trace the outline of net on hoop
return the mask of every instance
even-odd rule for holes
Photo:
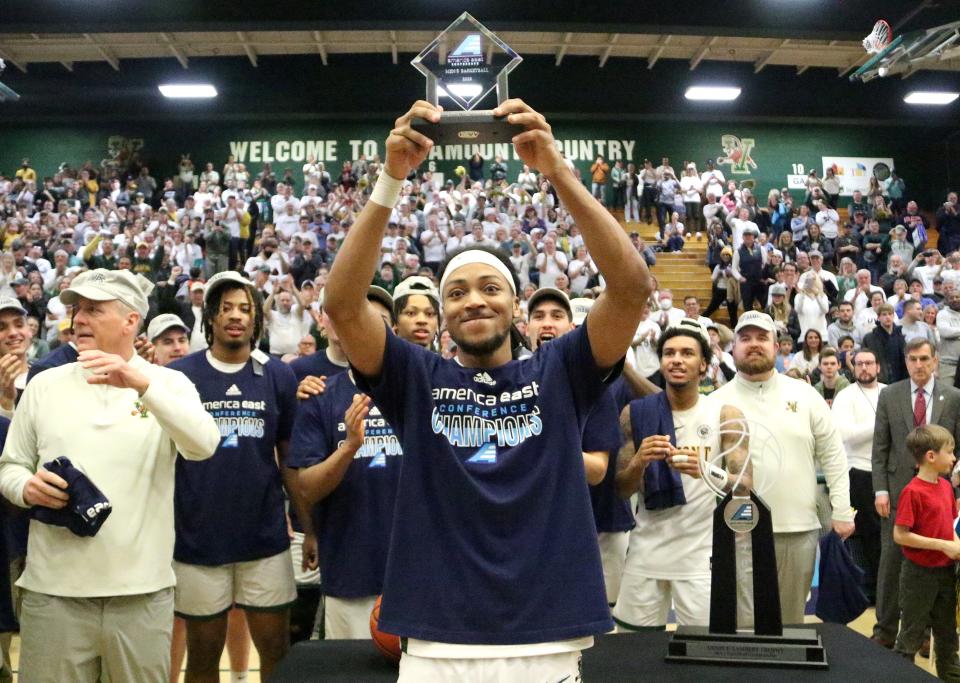
[[[876,22],[870,34],[863,39],[862,43],[865,50],[869,53],[878,53],[890,44],[892,33],[891,27],[887,21],[881,19]]]

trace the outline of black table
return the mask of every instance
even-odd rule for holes
[[[930,681],[936,679],[911,663],[844,626],[833,624],[819,624],[815,626],[821,634],[830,666],[828,671],[810,671],[754,667],[713,666],[664,662],[670,633],[658,632],[607,635],[597,638],[595,646],[583,653],[583,673],[585,683],[633,682],[644,680],[690,681],[696,683],[727,681],[739,683],[761,681],[784,683],[792,681],[842,681],[846,683]],[[396,681],[397,669],[380,655],[371,641],[309,641],[296,644],[275,671],[270,683],[302,683],[318,681],[387,683]]]

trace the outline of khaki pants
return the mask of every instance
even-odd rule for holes
[[[148,594],[100,598],[66,598],[24,590],[21,617],[21,645],[19,682],[24,683],[95,683],[99,680],[103,683],[167,683],[169,676],[171,635],[173,619],[173,587]]]
[[[774,540],[782,621],[784,625],[804,624],[804,611],[813,576],[820,530],[774,534]],[[753,580],[751,541],[745,534],[738,534],[736,547],[738,579],[738,629],[753,629],[753,598],[752,594]]]

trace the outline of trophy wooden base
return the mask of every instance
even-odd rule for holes
[[[510,143],[514,136],[524,131],[524,126],[507,123],[504,117],[496,118],[491,109],[480,111],[457,111],[443,112],[438,123],[429,122],[422,119],[414,119],[412,125],[413,129],[429,138],[436,144],[475,144]]]
[[[767,636],[746,632],[739,632],[734,634],[712,633],[705,627],[680,626],[669,642],[667,661],[704,664],[733,665],[743,665],[784,668],[825,669],[829,667],[820,635],[814,628],[783,628],[783,636]]]

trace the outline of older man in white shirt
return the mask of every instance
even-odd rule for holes
[[[192,383],[180,372],[148,363],[134,352],[133,342],[148,311],[147,298],[154,285],[128,271],[95,270],[79,275],[62,295],[65,303],[77,306],[73,319],[79,361],[45,371],[28,384],[14,417],[0,462],[0,491],[11,503],[23,507],[41,507],[89,517],[91,512],[70,509],[82,501],[82,482],[65,480],[45,467],[63,455],[101,491],[113,513],[93,536],[82,537],[61,526],[31,520],[27,568],[17,583],[24,591],[21,624],[20,681],[143,681],[165,683],[169,675],[169,653],[173,616],[173,492],[176,455],[195,461],[211,457],[220,440],[219,428],[205,410]]]

